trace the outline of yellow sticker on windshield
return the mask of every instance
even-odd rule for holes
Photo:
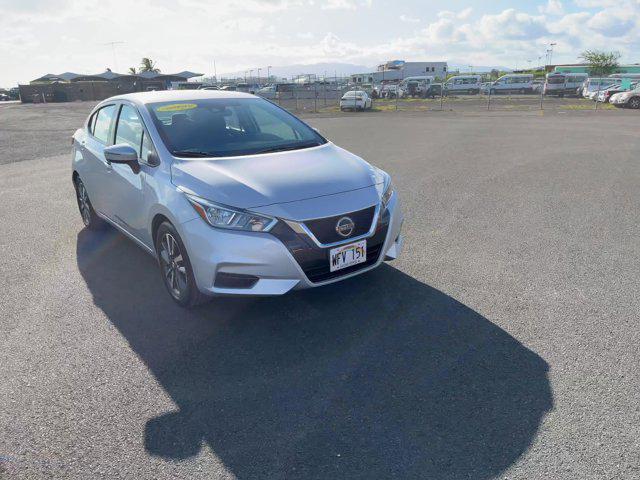
[[[189,110],[197,108],[197,104],[187,103],[180,104],[173,104],[161,106],[156,109],[159,112],[171,112]]]

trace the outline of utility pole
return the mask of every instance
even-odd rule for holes
[[[267,83],[270,83],[270,69],[273,67],[271,66],[267,66]]]
[[[214,76],[216,84],[216,87],[218,84],[217,71],[216,66],[216,62],[214,58],[213,62],[214,70]]]
[[[261,83],[261,75],[260,77],[261,68],[257,68],[258,76],[258,85],[262,84]]]

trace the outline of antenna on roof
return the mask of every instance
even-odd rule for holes
[[[116,45],[124,44],[126,42],[122,41],[111,41],[113,42],[108,42],[101,44],[106,46],[110,45],[112,49],[114,66],[116,72],[118,69],[116,54]]]

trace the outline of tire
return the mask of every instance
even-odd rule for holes
[[[76,176],[73,181],[76,194],[76,199],[81,217],[86,228],[90,230],[99,230],[103,229],[107,226],[107,222],[105,221],[97,215],[90,201],[87,190],[79,176]]]
[[[156,252],[161,276],[166,289],[173,300],[182,307],[189,308],[206,303],[212,298],[200,292],[196,284],[191,263],[184,245],[178,233],[170,222],[163,222],[159,227],[156,233],[155,242]]]
[[[630,99],[627,104],[629,108],[636,109],[640,109],[640,97],[634,97]]]

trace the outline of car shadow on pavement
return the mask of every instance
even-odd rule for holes
[[[492,478],[513,464],[529,447],[544,415],[554,405],[545,361],[484,317],[449,296],[389,266],[337,284],[276,298],[222,299],[188,312],[173,304],[163,286],[154,260],[117,232],[101,232],[81,231],[77,240],[77,263],[96,304],[107,315],[175,403],[178,409],[148,420],[143,441],[149,454],[174,461],[198,455],[204,441],[237,479],[294,478],[370,479],[397,478]]]

